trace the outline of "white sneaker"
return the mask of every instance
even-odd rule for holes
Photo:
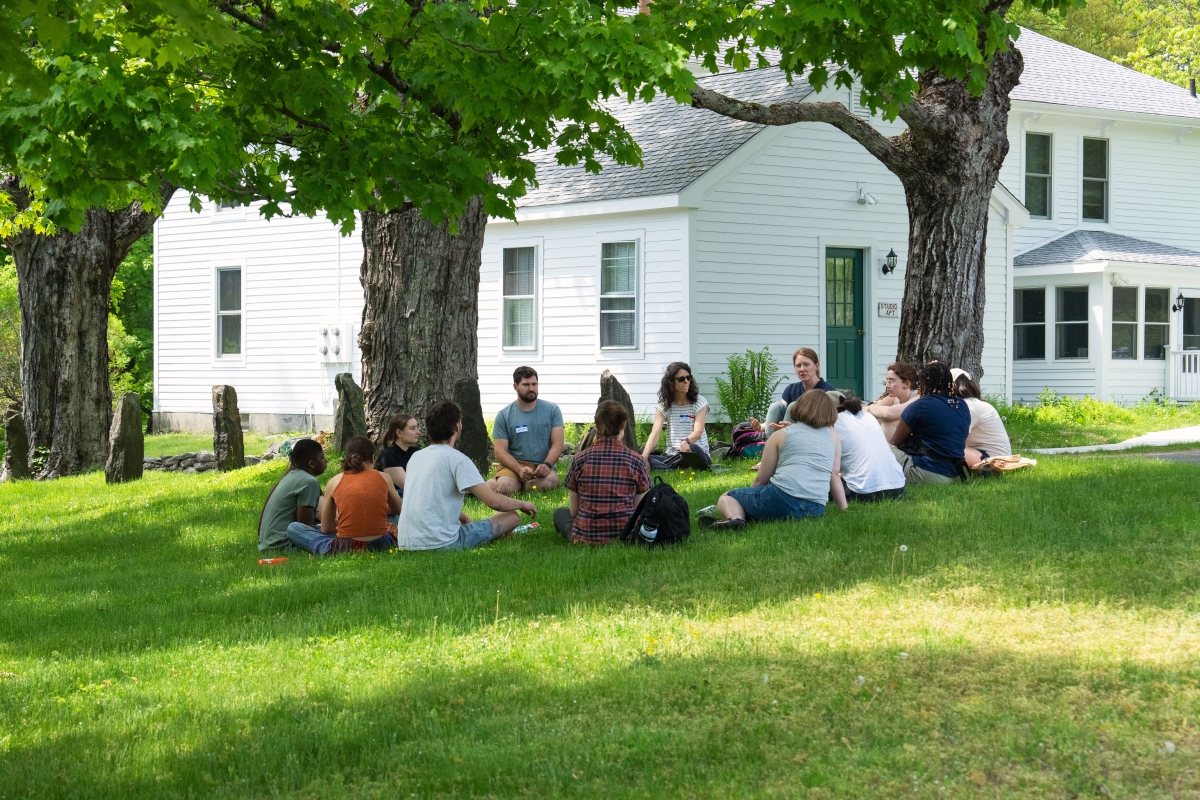
[[[716,514],[717,509],[716,505],[711,505],[703,508],[698,511],[696,515],[707,515],[711,516]]]

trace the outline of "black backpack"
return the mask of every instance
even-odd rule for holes
[[[651,487],[625,526],[619,539],[628,544],[639,544],[652,547],[683,543],[690,534],[690,512],[687,503],[670,485],[663,482],[661,477],[655,476]]]

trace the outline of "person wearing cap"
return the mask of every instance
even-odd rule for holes
[[[865,411],[861,400],[852,394],[848,395],[838,390],[827,392],[837,407],[838,413],[835,429],[841,442],[841,478],[847,500],[851,502],[879,502],[885,499],[897,499],[904,496],[906,482],[904,472],[894,456],[879,421],[871,414]]]
[[[951,370],[956,393],[967,403],[971,417],[970,428],[964,450],[964,459],[969,467],[973,468],[989,457],[1012,455],[1011,443],[1001,417],[994,407],[982,398],[978,384],[967,371],[956,368]]]

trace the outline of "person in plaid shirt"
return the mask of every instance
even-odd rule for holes
[[[568,542],[586,544],[603,544],[616,541],[625,525],[650,486],[648,467],[639,454],[625,447],[622,438],[628,419],[627,412],[620,404],[610,400],[600,404],[595,415],[596,441],[575,457],[567,473],[566,484],[569,494],[570,507],[556,509],[553,519],[556,529]]]

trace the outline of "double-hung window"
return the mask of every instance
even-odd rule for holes
[[[219,356],[236,356],[242,354],[242,270],[238,268],[219,268],[217,272],[217,350]]]
[[[1031,217],[1045,219],[1051,218],[1052,150],[1052,139],[1050,134],[1026,133],[1025,173],[1025,204]]]
[[[1138,287],[1113,287],[1112,328],[1112,343],[1111,358],[1116,359],[1137,359]]]
[[[1088,357],[1088,314],[1089,310],[1088,287],[1057,287],[1056,292],[1056,359],[1083,359]]]
[[[1083,142],[1083,201],[1082,216],[1084,220],[1105,222],[1108,218],[1109,200],[1109,165],[1108,140],[1085,138]]]
[[[1169,339],[1169,318],[1170,288],[1145,288],[1143,336],[1144,360],[1164,360]]]
[[[601,348],[613,348],[634,349],[638,347],[637,326],[637,241],[603,243],[601,258],[600,337]]]
[[[1033,288],[1015,290],[1015,322],[1014,326],[1015,352],[1015,360],[1039,360],[1045,358],[1046,327],[1045,302],[1045,288]]]
[[[536,247],[523,247],[519,248],[506,248],[503,252],[502,281],[503,307],[503,348],[531,350],[536,348],[535,312],[536,308]]]

